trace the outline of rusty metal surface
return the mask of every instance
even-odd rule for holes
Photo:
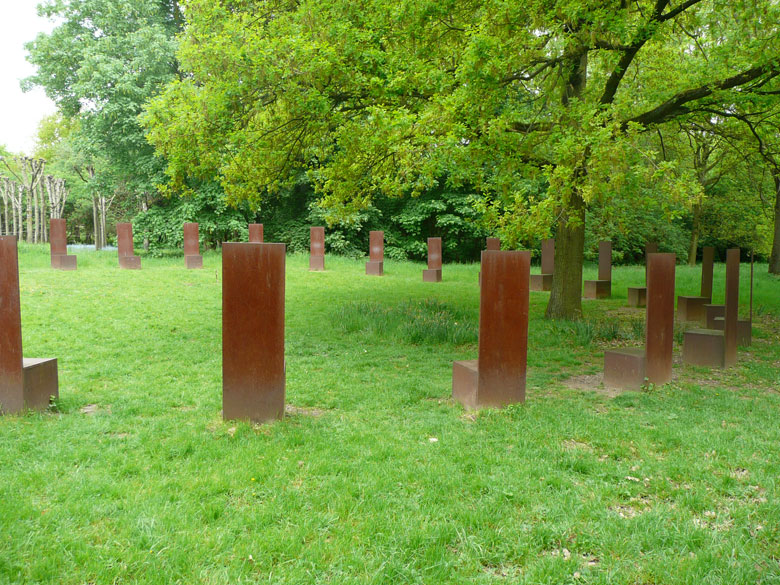
[[[710,297],[692,296],[687,296],[679,295],[677,302],[677,318],[681,321],[685,321],[705,323],[705,313],[704,306],[710,302]]]
[[[738,319],[737,324],[737,345],[746,347],[752,345],[752,322],[748,319]],[[707,328],[716,330],[723,331],[725,326],[725,317],[714,317],[711,322],[711,327],[709,324]]]
[[[373,262],[382,262],[384,258],[384,231],[370,231],[369,238],[370,239],[369,246],[369,260]]]
[[[711,302],[713,283],[714,248],[715,247],[704,247],[702,251],[702,270],[700,296],[708,298]]]
[[[654,384],[663,384],[671,380],[674,334],[675,296],[675,277],[676,255],[672,253],[648,254],[647,265],[647,280],[646,349],[646,374],[648,381]]]
[[[501,247],[500,240],[499,238],[491,237],[486,237],[486,250],[496,251],[500,251]]]
[[[203,269],[203,257],[200,255],[190,255],[185,257],[185,267],[188,269]]]
[[[646,375],[646,367],[645,348],[620,348],[622,349],[605,350],[604,355],[604,384],[609,387],[628,389],[640,389],[644,383]]]
[[[724,332],[707,329],[690,329],[684,333],[683,346],[683,362],[687,364],[710,367],[724,367],[725,343]]]
[[[132,223],[116,223],[118,255],[122,257],[134,256]]]
[[[442,282],[442,269],[423,269],[423,282]]]
[[[24,408],[22,360],[22,344],[17,245],[15,236],[1,236],[0,241],[0,410],[9,413],[18,412]]]
[[[531,274],[529,284],[530,282],[530,290],[533,291],[540,292],[551,291],[552,284],[553,274]]]
[[[324,227],[311,226],[310,229],[310,258],[309,267],[310,271],[321,271],[325,269],[324,262],[324,243],[325,238]]]
[[[56,358],[23,358],[23,368],[24,408],[28,409],[45,410],[50,404],[51,400],[58,398],[58,370]]]
[[[584,283],[584,298],[589,299],[594,299],[611,298],[611,281],[607,280],[586,280]]]
[[[141,269],[141,261],[140,257],[136,256],[119,256],[119,265],[121,269],[129,269],[136,270]]]
[[[199,247],[199,223],[183,223],[183,250],[185,256],[196,256],[200,254]]]
[[[282,418],[284,410],[285,378],[284,347],[285,262],[285,244],[225,243],[223,249],[222,347],[223,359],[223,419],[246,419],[259,422]]]
[[[263,231],[263,224],[251,223],[253,224],[248,224],[249,236],[249,243],[263,243],[263,238],[264,236]]]
[[[735,364],[737,360],[737,331],[739,286],[740,252],[739,248],[727,249],[726,270],[725,313],[724,333],[725,345],[724,367],[728,367]]]
[[[49,233],[50,241],[50,251],[51,255],[67,255],[67,244],[66,221],[65,219],[57,218],[52,218],[50,221]]]
[[[598,275],[598,280],[603,281],[611,281],[612,269],[612,245],[611,241],[599,241],[599,248]]]
[[[646,306],[646,299],[647,287],[628,287],[627,292],[627,303],[629,307],[641,308]]]
[[[55,269],[62,270],[77,270],[77,256],[73,255],[51,255],[51,267]]]
[[[709,329],[722,329],[722,327],[715,327],[714,322],[715,318],[721,318],[725,317],[725,305],[715,304],[705,304],[704,306],[706,327]]]
[[[383,276],[383,261],[368,261],[366,264],[366,275]]]
[[[554,274],[554,268],[555,246],[555,240],[551,238],[542,241],[541,254],[541,274]]]
[[[427,257],[427,265],[429,270],[438,270],[442,269],[442,239],[439,237],[432,237],[427,239],[428,256]]]
[[[658,244],[655,242],[647,242],[645,248],[645,257],[647,258],[648,255],[652,253],[657,253],[658,251]]]

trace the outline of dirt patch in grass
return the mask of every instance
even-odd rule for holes
[[[295,415],[306,416],[319,417],[323,415],[328,411],[316,408],[299,407],[289,404],[285,404],[285,415],[288,416],[297,416]]]
[[[563,381],[563,384],[568,388],[575,390],[596,392],[607,396],[613,398],[621,394],[621,390],[619,389],[605,386],[603,382],[603,373],[596,373],[598,374],[580,375],[573,376]]]

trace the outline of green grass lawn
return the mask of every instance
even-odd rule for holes
[[[77,272],[52,271],[46,246],[20,246],[24,356],[59,358],[60,399],[53,412],[0,417],[0,583],[108,584],[113,583],[335,583],[595,583],[628,584],[780,583],[780,280],[767,276],[765,263],[756,268],[754,344],[740,349],[738,366],[722,372],[681,366],[676,346],[675,383],[641,392],[609,393],[598,382],[605,347],[641,343],[644,311],[626,308],[626,286],[644,284],[643,267],[615,267],[611,301],[583,301],[585,320],[559,324],[542,319],[548,294],[531,293],[527,403],[500,410],[467,413],[450,399],[452,360],[476,358],[477,265],[444,265],[444,283],[422,283],[422,264],[386,261],[384,278],[364,276],[364,262],[327,256],[325,273],[309,273],[306,255],[287,258],[286,347],[288,416],[281,422],[259,426],[221,420],[221,270],[219,254],[206,254],[202,271],[185,271],[183,259],[143,259],[142,271],[119,271],[115,253],[79,252]],[[700,268],[678,267],[677,293],[698,295]],[[724,264],[715,270],[715,303],[723,299]],[[740,302],[747,316],[748,270],[743,264]]]

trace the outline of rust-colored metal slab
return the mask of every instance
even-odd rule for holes
[[[427,239],[427,246],[428,250],[427,263],[429,270],[433,270],[442,269],[442,239],[439,237],[432,237]]]
[[[325,269],[324,262],[324,252],[325,236],[324,227],[311,226],[310,229],[310,271],[321,271]]]
[[[675,272],[676,255],[672,253],[648,254],[647,265],[647,303],[646,326],[646,375],[649,382],[658,385],[668,383],[672,378],[672,366],[674,331]]]
[[[748,319],[738,319],[737,324],[737,346],[749,347],[752,343],[752,322]],[[725,323],[725,317],[714,317],[708,328],[721,331],[724,331]]]
[[[611,241],[600,241],[599,244],[598,280],[603,281],[611,281],[612,267],[612,246]]]
[[[529,284],[530,282],[530,290],[538,292],[551,291],[552,284],[553,274],[531,274]]]
[[[711,300],[712,295],[713,283],[714,248],[715,247],[704,247],[702,251],[702,270],[700,296]]]
[[[500,240],[499,238],[491,237],[486,237],[486,250],[496,251],[500,251],[501,247]]]
[[[225,243],[223,247],[223,300],[222,304],[223,344],[223,419],[248,419],[257,423],[282,418],[284,411],[285,377],[284,350],[285,244]]]
[[[51,400],[58,398],[58,371],[56,358],[23,358],[24,397],[24,409],[44,410],[49,407]]]
[[[442,269],[423,269],[423,282],[442,282]]]
[[[725,313],[724,333],[725,345],[724,367],[728,367],[734,365],[737,360],[737,332],[738,310],[740,255],[740,248],[727,249],[726,270]]]
[[[645,248],[645,257],[647,258],[648,255],[652,253],[658,253],[658,244],[655,242],[647,242]]]
[[[141,261],[140,257],[136,256],[119,256],[119,265],[121,269],[127,269],[136,270],[141,269]]]
[[[366,275],[383,276],[383,261],[368,261],[366,264]]]
[[[482,251],[481,271],[482,279],[480,299],[479,354],[475,375],[467,362],[454,362],[453,367],[453,397],[467,408],[500,407],[525,400],[529,299],[530,251]]]
[[[50,221],[49,233],[50,243],[50,252],[52,256],[57,255],[67,255],[67,245],[66,220],[59,218],[52,218]]]
[[[7,413],[15,413],[24,409],[22,354],[22,342],[17,244],[15,236],[1,236],[0,241],[0,411]]]
[[[382,262],[384,259],[384,231],[370,231],[369,238],[370,236],[369,249],[369,260],[375,262]]]
[[[683,344],[683,362],[687,364],[710,367],[724,367],[725,345],[725,338],[723,332],[709,329],[690,329],[684,333]]]
[[[249,243],[263,243],[263,239],[264,235],[263,230],[263,224],[252,223],[248,224],[249,234]]]
[[[646,306],[647,287],[628,287],[627,298],[627,303],[629,307],[641,308]]]
[[[589,299],[594,299],[611,298],[611,281],[607,280],[586,280],[584,283],[584,298]]]
[[[604,385],[610,387],[628,389],[640,389],[644,383],[646,376],[646,367],[645,348],[623,348],[604,351]]]
[[[199,223],[183,223],[183,250],[185,256],[196,256],[200,255],[199,246]]]
[[[551,238],[542,241],[541,256],[541,274],[554,274],[554,268],[555,246],[555,240]],[[543,290],[549,290],[548,288]]]
[[[681,321],[686,321],[704,323],[705,319],[705,313],[704,306],[712,300],[708,297],[694,296],[685,296],[679,295],[677,302],[677,318]]]
[[[185,257],[185,265],[187,269],[203,269],[203,257],[200,255],[190,255]]]
[[[51,267],[55,269],[62,270],[77,270],[77,256],[73,255],[51,255]]]
[[[116,223],[118,254],[121,257],[134,256],[132,223]]]
[[[706,328],[711,329],[722,329],[722,327],[716,327],[713,321],[717,318],[721,318],[725,317],[725,305],[713,304],[704,304]]]

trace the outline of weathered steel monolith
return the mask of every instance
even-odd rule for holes
[[[530,251],[482,251],[482,255],[478,360],[453,362],[453,397],[468,409],[475,409],[483,407],[502,407],[508,404],[525,401],[529,299]]]
[[[680,321],[697,321],[703,323],[705,322],[706,316],[704,305],[711,303],[712,296],[714,253],[714,247],[704,247],[702,251],[702,268],[700,292],[700,296],[678,296],[677,309],[677,316]]]
[[[611,241],[599,241],[598,280],[586,280],[584,284],[584,297],[590,299],[608,298],[611,296],[612,248]]]
[[[442,279],[442,239],[438,237],[427,238],[427,246],[428,250],[427,263],[428,268],[423,270],[423,282],[440,282]]]
[[[324,255],[325,236],[324,227],[318,227],[312,226],[310,229],[310,271],[321,271],[325,270]]]
[[[532,274],[530,277],[530,291],[550,291],[552,287],[552,280],[554,271],[555,239],[546,239],[542,241],[541,252],[541,274]]]
[[[740,249],[729,249],[727,253],[726,272],[725,316],[723,330],[705,329],[690,329],[684,333],[683,346],[683,361],[688,364],[713,367],[728,367],[736,363],[737,357],[739,270]],[[709,289],[710,296],[712,291],[710,278]],[[703,292],[706,292],[703,279]],[[679,313],[679,299],[678,301],[678,315]]]
[[[628,301],[628,306],[640,308],[646,306],[647,286],[643,286],[641,287],[628,287],[627,299]],[[646,283],[647,281],[647,261],[649,254],[658,252],[658,244],[654,242],[648,242],[645,247],[645,267]]]
[[[203,269],[203,260],[199,250],[199,223],[183,223],[183,245],[185,260],[185,265],[187,269]]]
[[[249,236],[249,243],[263,243],[263,236],[264,238],[263,229],[263,224],[252,223],[248,224]]]
[[[284,411],[285,380],[284,341],[285,280],[285,243],[224,243],[222,250],[223,261],[222,310],[223,395],[223,419],[247,419],[257,423],[282,418]]]
[[[605,385],[629,389],[639,389],[644,383],[645,379],[651,383],[661,385],[672,379],[672,367],[674,328],[674,288],[676,255],[667,253],[663,254],[653,253],[647,256],[647,291],[646,342],[644,348],[628,348],[605,351],[604,380]]]
[[[366,274],[370,275],[383,276],[384,245],[384,231],[370,231],[369,254],[369,260],[366,264]]]
[[[486,250],[496,251],[500,251],[501,247],[501,243],[499,238],[493,237],[486,237]]]
[[[63,270],[77,270],[77,256],[67,254],[67,243],[66,220],[59,218],[52,218],[50,221],[50,227],[49,231],[50,239],[51,268]]]
[[[19,413],[27,409],[46,409],[51,399],[58,397],[58,383],[57,360],[53,358],[23,358],[17,242],[15,236],[1,236],[0,241],[0,413],[9,414]]]
[[[119,266],[123,269],[141,269],[141,261],[140,257],[134,255],[132,223],[116,223]]]

